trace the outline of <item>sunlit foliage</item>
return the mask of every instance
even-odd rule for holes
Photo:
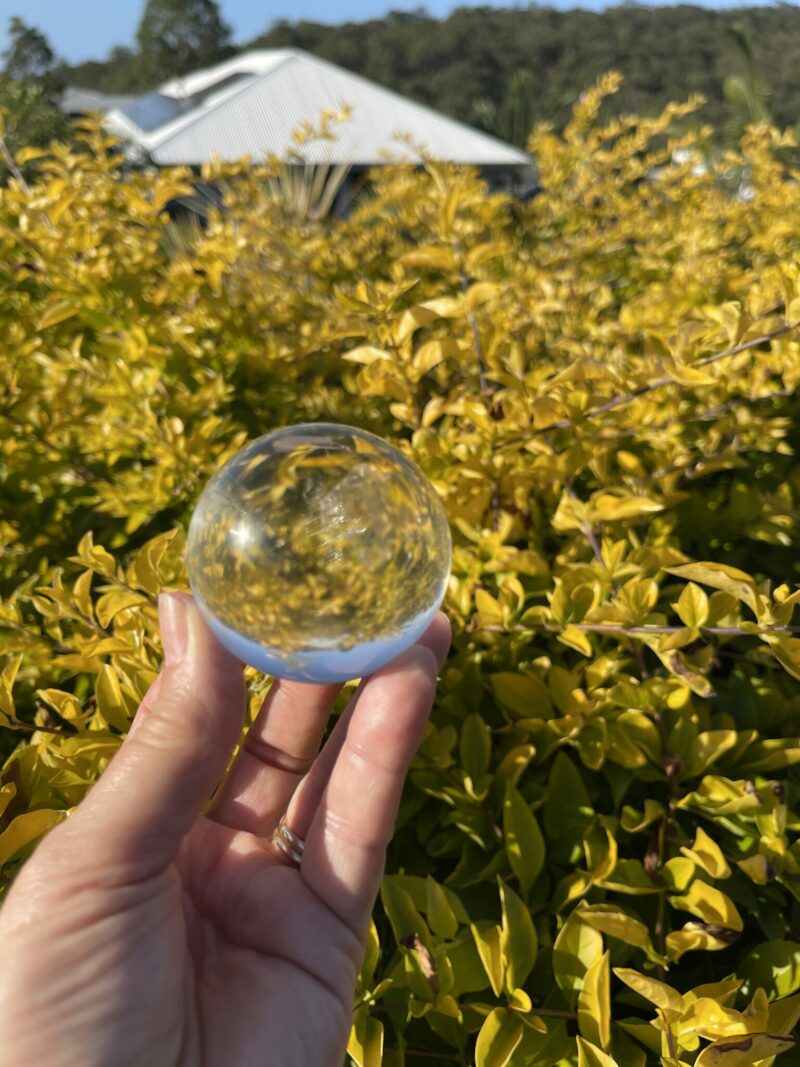
[[[672,138],[673,123],[692,105],[671,107],[661,118],[597,125],[602,96],[617,85],[612,75],[582,98],[563,136],[541,127],[531,138],[545,192],[525,206],[489,192],[474,173],[443,167],[383,171],[347,220],[300,224],[285,215],[257,169],[226,169],[227,204],[187,241],[176,241],[164,206],[187,192],[188,172],[122,173],[112,145],[90,129],[82,151],[53,148],[29,189],[12,179],[0,193],[0,492],[3,769],[0,791],[0,861],[7,881],[38,837],[80,799],[115,751],[161,659],[155,602],[159,589],[185,587],[182,551],[187,518],[207,477],[246,440],[279,425],[316,418],[353,423],[395,441],[422,466],[446,504],[456,545],[447,607],[456,632],[431,723],[411,774],[359,985],[350,1053],[359,1067],[453,1064],[597,1067],[725,1067],[794,1062],[790,1035],[800,1016],[800,860],[798,798],[800,675],[797,425],[800,177],[785,165],[790,138],[766,126],[751,127],[729,154],[701,166],[705,130]],[[268,683],[249,671],[252,714]]]

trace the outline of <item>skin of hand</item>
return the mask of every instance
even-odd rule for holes
[[[420,642],[361,684],[317,756],[337,687],[276,681],[209,810],[201,812],[224,776],[244,724],[245,692],[241,665],[217,643],[188,594],[167,594],[159,601],[165,665],[144,700],[125,741],[103,775],[71,816],[48,835],[21,870],[0,912],[0,1067],[341,1067],[349,1034],[354,986],[404,780],[431,709],[438,671],[449,649],[450,626],[440,614]],[[282,813],[293,830],[307,841],[299,870],[269,840]]]

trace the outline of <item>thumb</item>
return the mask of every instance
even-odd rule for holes
[[[158,604],[166,663],[142,703],[128,737],[101,778],[62,829],[78,832],[85,851],[91,841],[90,864],[117,869],[127,877],[130,870],[139,879],[158,872],[174,858],[181,842],[222,777],[243,726],[245,692],[241,664],[217,643],[189,594],[162,594]]]

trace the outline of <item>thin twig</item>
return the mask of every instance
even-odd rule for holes
[[[29,197],[32,191],[14,158],[4,137],[0,137],[0,155],[19,184],[23,192]],[[56,232],[55,226],[49,216],[45,211],[40,211],[40,217],[52,232]]]
[[[745,342],[731,348],[704,358],[692,364],[692,368],[708,366],[724,358],[731,357],[770,341],[787,333],[799,326],[800,322],[796,322],[792,324],[785,324],[776,330]],[[647,393],[669,384],[676,384],[674,378],[668,374],[626,394],[615,398],[587,412],[584,418],[592,418],[629,403]]]
[[[0,620],[0,630],[9,629],[22,634],[30,638],[43,641],[51,647],[52,651],[58,655],[71,655],[76,653],[76,650],[65,645],[49,635],[45,633],[32,633],[24,627],[10,622],[6,620]]]
[[[14,177],[17,181],[25,194],[30,195],[31,189],[18,166],[7,144],[5,138],[0,137],[0,154]]]
[[[519,438],[517,442],[506,442],[505,448],[514,443],[524,443],[538,436],[553,431],[573,428],[580,422],[592,419],[630,403],[642,396],[670,384],[678,384],[672,376],[665,375],[626,393],[619,395],[604,403],[583,413],[578,420],[567,418],[543,427],[531,430],[526,436]],[[725,350],[706,357],[692,364],[692,368],[707,366],[725,358],[731,357],[769,342],[798,328],[800,322],[786,323],[775,330]]]
[[[486,396],[490,396],[494,391],[486,376],[486,366],[477,318],[474,312],[470,307],[467,311],[467,320],[470,327],[477,364],[478,378],[481,393]],[[463,263],[463,250],[460,242],[456,240],[454,245],[459,265],[459,277],[461,289],[465,296],[468,292],[470,281]]]
[[[654,625],[626,626],[621,624],[589,623],[577,623],[561,624],[544,622],[532,623],[510,627],[495,625],[480,626],[475,628],[490,632],[514,632],[543,631],[559,633],[570,627],[588,632],[609,633],[617,633],[625,635],[659,635],[680,633],[691,628],[684,626],[658,626]],[[703,627],[695,627],[700,633],[718,636],[758,636],[782,633],[791,634],[800,634],[800,626],[757,627],[751,630],[738,627]]]

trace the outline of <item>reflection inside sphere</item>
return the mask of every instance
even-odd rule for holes
[[[330,424],[307,424],[280,430],[254,441],[237,454],[213,477],[200,498],[190,525],[187,554],[190,583],[199,605],[222,643],[241,659],[279,677],[318,681],[340,681],[370,673],[414,642],[427,627],[443,599],[450,566],[450,534],[442,502],[420,470],[393,447],[374,435],[349,427]]]

